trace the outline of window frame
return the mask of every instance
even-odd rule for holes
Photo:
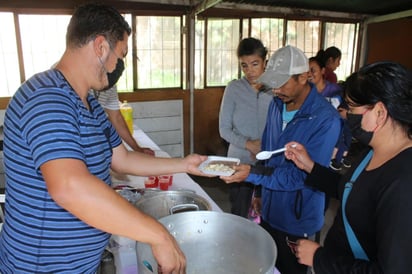
[[[278,16],[268,17],[258,16],[260,17],[225,17],[219,19],[235,19],[239,20],[239,32],[240,34],[239,41],[243,38],[242,36],[246,34],[250,37],[251,29],[252,19],[283,19],[283,40],[282,47],[287,44],[287,31],[288,22],[293,21],[318,21],[318,31],[317,31],[319,38],[317,43],[319,48],[313,54],[314,57],[319,49],[324,48],[326,23],[355,24],[355,28],[353,32],[354,37],[353,44],[353,50],[352,59],[349,61],[351,65],[350,71],[346,77],[355,70],[359,61],[359,43],[361,38],[360,27],[360,21],[355,19],[325,18],[317,17],[309,18],[311,19],[292,16],[286,16],[282,17]],[[195,88],[202,89],[213,88],[226,86],[228,84],[222,82],[220,86],[214,85],[210,85],[207,81],[207,62],[208,58],[207,41],[204,41],[204,53],[203,60],[204,58],[203,77],[203,86]],[[208,20],[215,17],[208,17],[201,19],[205,21],[203,32],[204,32],[205,40],[207,40],[207,24]],[[239,66],[238,71],[237,78],[241,78],[241,70]],[[273,52],[269,51],[269,57]],[[234,50],[232,54],[236,54]],[[306,56],[309,58],[313,56]]]
[[[162,91],[166,91],[180,89],[185,90],[189,85],[185,84],[188,81],[190,58],[194,58],[193,63],[202,61],[195,59],[201,56],[190,56],[188,53],[189,49],[190,39],[195,39],[195,37],[191,37],[191,31],[189,30],[190,22],[189,17],[185,11],[171,11],[159,10],[155,11],[151,10],[129,11],[124,12],[119,8],[120,13],[131,15],[131,19],[132,35],[131,33],[132,49],[128,51],[132,53],[133,89],[125,92],[140,92],[157,90]],[[179,16],[181,24],[180,35],[180,84],[176,87],[163,87],[141,88],[137,86],[139,74],[137,60],[136,30],[135,28],[136,16]],[[72,9],[29,9],[25,10],[19,9],[8,9],[0,8],[0,11],[12,12],[15,18],[16,40],[18,52],[20,82],[25,81],[25,70],[23,57],[22,40],[19,31],[19,23],[18,16],[21,14],[40,15],[44,14],[57,15],[71,15]],[[362,23],[360,19],[324,18],[318,18],[312,17],[309,21],[318,20],[320,24],[319,28],[320,42],[319,48],[323,48],[325,37],[325,25],[328,23],[342,23],[355,24],[355,28],[354,32],[355,38],[353,42],[353,53],[351,65],[351,71],[353,72],[359,63],[359,47],[361,39],[361,33]],[[268,12],[268,16],[248,17],[223,17],[220,19],[226,19],[239,20],[239,42],[246,33],[250,35],[252,20],[261,18],[268,19],[279,19],[283,20],[283,47],[286,43],[287,24],[289,20],[304,20],[308,18],[293,17],[286,15],[281,16],[277,15],[270,15]],[[196,81],[195,78],[193,84],[196,89],[203,89],[220,87],[224,87],[228,83],[222,83],[222,85],[209,85],[207,82],[207,54],[208,50],[207,41],[207,21],[212,19],[216,20],[216,16],[211,16],[200,19],[195,18],[195,27],[198,20],[204,20],[203,29],[204,34],[203,49],[200,49],[204,63],[201,68],[202,87],[195,86]],[[238,66],[237,74],[238,78],[241,76],[241,70]],[[195,53],[200,47],[195,44]],[[200,76],[195,73],[196,77]],[[9,97],[0,97],[3,98],[11,98]]]

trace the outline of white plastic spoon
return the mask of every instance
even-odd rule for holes
[[[285,147],[272,151],[262,151],[257,154],[256,157],[257,160],[264,160],[268,159],[274,154],[280,153],[285,151],[286,149],[286,147]],[[292,147],[296,147],[296,145],[294,144],[290,146]]]

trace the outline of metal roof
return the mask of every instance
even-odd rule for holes
[[[412,9],[412,0],[225,0],[220,2],[243,4],[264,6],[277,7],[283,7],[303,9],[310,9],[328,11],[376,15],[383,15]]]

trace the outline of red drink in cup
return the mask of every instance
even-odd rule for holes
[[[167,179],[169,183],[169,186],[171,186],[173,182],[173,175],[162,175],[158,177],[160,178],[158,179],[162,178],[163,179]]]
[[[149,176],[151,177],[147,177],[144,182],[145,186],[145,188],[157,188],[158,185],[156,181],[156,177],[154,176]]]
[[[161,176],[159,176],[159,188],[162,190],[168,190],[169,184],[169,178]]]
[[[149,178],[152,180],[154,180],[155,184],[156,189],[159,185],[159,177],[157,176],[149,176]]]

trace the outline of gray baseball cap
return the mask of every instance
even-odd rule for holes
[[[293,75],[300,74],[309,71],[308,59],[304,53],[299,49],[295,47],[289,45],[284,47],[277,50],[270,58],[267,65],[264,73],[259,77],[258,82],[259,82],[270,88],[278,88],[285,84],[289,79]]]

